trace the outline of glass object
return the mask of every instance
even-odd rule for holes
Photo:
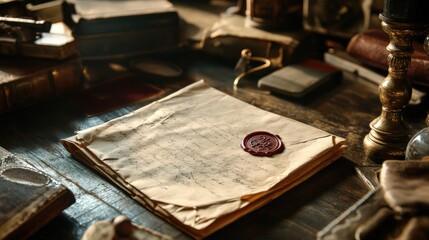
[[[426,127],[414,135],[409,142],[406,149],[405,159],[408,160],[420,160],[425,156],[429,156],[429,127]]]
[[[338,37],[349,38],[360,32],[367,30],[369,28],[371,13],[372,0],[304,0],[303,5],[303,22],[305,30],[317,32],[322,34],[326,34]]]
[[[287,30],[297,29],[301,27],[302,17],[302,0],[247,0],[246,3],[246,26],[255,27],[260,28],[266,30],[276,30],[283,29],[281,30],[289,29]]]

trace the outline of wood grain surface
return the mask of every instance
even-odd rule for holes
[[[251,87],[233,90],[233,81],[235,77],[233,70],[235,64],[197,52],[179,51],[170,54],[162,59],[182,67],[185,74],[178,78],[163,80],[137,74],[137,77],[165,90],[165,96],[195,81],[205,79],[208,84],[237,98],[261,108],[305,123],[346,138],[348,147],[341,158],[300,185],[268,204],[208,237],[210,239],[315,239],[317,233],[369,191],[354,171],[356,166],[373,166],[377,164],[365,159],[362,144],[363,137],[369,132],[369,123],[380,113],[381,107],[377,93],[377,87],[350,74],[344,74],[342,81],[318,90],[308,98],[300,100],[294,100],[268,94]],[[82,130],[105,122],[128,113],[150,102],[139,102],[95,117],[87,117],[79,106],[69,100],[74,96],[64,96],[59,99],[0,116],[0,145],[17,156],[28,160],[71,190],[75,196],[76,202],[34,235],[30,239],[56,239],[73,240],[80,239],[87,228],[96,220],[112,219],[119,215],[127,215],[135,224],[140,224],[176,239],[189,239],[191,238],[139,205],[124,192],[111,183],[76,160],[61,146],[60,139],[74,135],[75,131]],[[404,117],[411,123],[413,133],[423,127],[426,111],[420,107],[408,107]],[[247,85],[256,87],[256,81]]]

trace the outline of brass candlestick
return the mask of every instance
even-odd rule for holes
[[[372,160],[379,162],[388,159],[404,159],[406,146],[409,140],[410,134],[408,126],[402,116],[402,112],[405,106],[409,103],[411,96],[411,86],[410,82],[406,77],[409,65],[411,61],[411,55],[414,51],[412,45],[414,38],[426,30],[428,24],[418,23],[408,23],[395,21],[380,14],[383,30],[390,36],[390,44],[385,48],[389,51],[388,62],[389,68],[387,77],[380,83],[378,90],[382,107],[382,111],[379,117],[373,120],[370,124],[371,130],[364,140],[364,146],[367,156]]]

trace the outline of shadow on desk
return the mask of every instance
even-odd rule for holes
[[[261,108],[302,122],[347,139],[348,148],[342,158],[290,191],[261,208],[213,234],[209,239],[314,239],[317,233],[365,194],[368,190],[355,173],[354,166],[363,161],[362,140],[369,130],[369,122],[379,114],[380,106],[375,86],[370,86],[353,75],[346,75],[341,83],[329,89],[318,98],[301,104],[291,100],[255,91],[233,91],[234,64],[197,53],[176,54],[171,60],[182,67],[188,78],[172,82],[159,83],[166,95],[196,80],[203,79],[212,86],[239,99]],[[111,219],[121,214],[128,215],[134,222],[171,236],[175,239],[189,239],[191,238],[145,209],[123,192],[100,176],[73,159],[60,143],[60,139],[74,135],[75,131],[89,128],[126,114],[143,106],[148,103],[139,102],[96,116],[88,118],[80,108],[68,102],[66,98],[60,98],[55,101],[48,102],[9,114],[0,118],[0,145],[20,157],[24,157],[72,190],[76,198],[76,203],[69,208],[35,235],[34,239],[70,239],[78,239],[94,220]],[[412,124],[416,130],[420,123],[417,118]]]
[[[362,188],[363,184],[354,174],[354,164],[344,158],[340,158],[334,163],[312,177],[295,188],[287,192],[267,205],[251,213],[208,237],[207,239],[282,239],[278,237],[283,235],[283,239],[316,239],[316,233],[325,227],[325,225],[333,220],[350,206],[347,202],[354,202],[359,200],[367,192],[366,188]]]

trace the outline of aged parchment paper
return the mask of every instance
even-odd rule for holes
[[[287,187],[289,183],[308,175],[337,158],[344,140],[323,131],[282,116],[268,112],[234,98],[206,85],[202,80],[164,98],[127,115],[83,131],[78,131],[77,135],[62,141],[72,154],[73,146],[86,154],[86,162],[92,161],[102,166],[97,169],[106,173],[111,179],[120,178],[125,188],[132,188],[139,191],[143,198],[148,198],[162,208],[164,213],[195,229],[204,229],[221,216],[232,213],[267,195],[272,191]],[[268,131],[280,136],[286,148],[284,152],[270,157],[255,157],[244,151],[240,146],[242,138],[252,131]]]

